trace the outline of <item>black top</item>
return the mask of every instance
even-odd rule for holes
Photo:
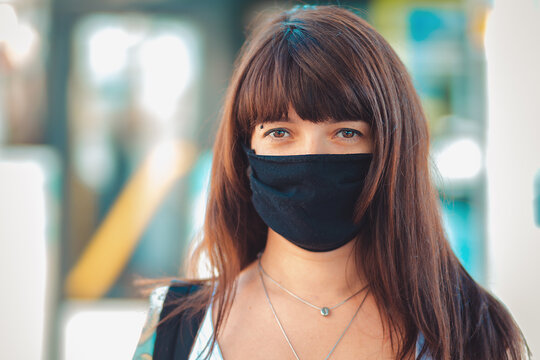
[[[156,336],[153,356],[153,360],[187,360],[189,356],[194,340],[205,313],[204,309],[192,316],[185,316],[184,311],[178,314],[166,322],[159,325],[156,331]],[[163,308],[160,314],[160,321],[173,311],[178,305],[181,298],[202,288],[202,285],[193,284],[181,281],[175,280],[170,285],[164,301]]]

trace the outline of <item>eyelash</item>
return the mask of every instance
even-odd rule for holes
[[[266,137],[273,133],[277,131],[283,131],[288,133],[288,130],[287,130],[283,128],[275,128],[277,129],[272,129],[264,133],[263,137]],[[359,137],[363,135],[360,131],[354,129],[346,128],[341,128],[343,129],[339,129],[337,133],[339,133],[343,131],[351,131],[355,134],[359,136]],[[343,139],[347,141],[351,141],[354,140],[354,136],[351,138],[347,138],[343,137]],[[278,138],[271,136],[272,140],[275,140],[280,141],[277,139],[281,139],[283,138]]]

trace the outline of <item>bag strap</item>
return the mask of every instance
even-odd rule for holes
[[[180,313],[157,327],[156,334],[153,357],[154,360],[185,360],[189,358],[190,351],[205,313],[204,309],[190,317],[184,316],[185,312]],[[165,298],[162,310],[160,314],[160,321],[173,311],[179,303],[179,299],[202,288],[202,285],[175,280],[170,285]]]

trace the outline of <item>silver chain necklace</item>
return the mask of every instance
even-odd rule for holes
[[[300,359],[288,337],[277,315],[273,305],[269,297],[266,286],[263,279],[262,272],[262,268],[260,265],[260,256],[259,258],[259,275],[262,283],[266,298],[269,304],[273,314],[280,328],[282,333],[284,336],[296,359],[301,360]],[[348,323],[346,327],[324,360],[328,360],[345,334],[355,318],[366,299],[369,292],[368,290],[349,323]]]
[[[325,306],[321,307],[315,305],[303,299],[282,286],[282,285],[275,280],[268,274],[265,271],[262,267],[261,260],[261,252],[258,255],[258,265],[261,272],[267,277],[275,284],[283,290],[295,298],[307,305],[315,309],[319,310],[321,315],[325,317],[329,315],[330,311],[342,305],[353,297],[360,293],[368,287],[368,284],[347,298],[336,305],[329,307]]]

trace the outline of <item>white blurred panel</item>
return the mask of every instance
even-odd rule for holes
[[[47,290],[53,287],[56,269],[53,264],[57,247],[57,231],[58,221],[56,217],[56,206],[58,202],[54,194],[59,174],[55,155],[47,148],[39,146],[4,148],[0,150],[0,265],[2,295],[0,299],[0,346],[2,358],[11,359],[42,359],[47,350],[45,346],[48,338],[44,336],[52,306],[49,297],[51,293]]]
[[[493,291],[505,304],[513,314],[520,325],[534,354],[540,352],[540,289],[538,278],[540,273],[540,228],[535,225],[533,211],[534,176],[540,166],[540,3],[535,0],[495,0],[493,10],[488,20],[486,32],[486,46],[488,101],[488,128],[487,165],[488,199],[488,259],[489,263],[488,284]]]
[[[148,308],[148,301],[122,300],[102,300],[98,301],[67,301],[62,308],[62,354],[61,359],[66,360],[130,360],[133,356],[145,321]]]
[[[438,170],[443,178],[454,181],[459,180],[467,180],[476,178],[482,169],[482,153],[478,142],[471,138],[464,137],[460,137],[448,142],[435,151],[434,157]]]

